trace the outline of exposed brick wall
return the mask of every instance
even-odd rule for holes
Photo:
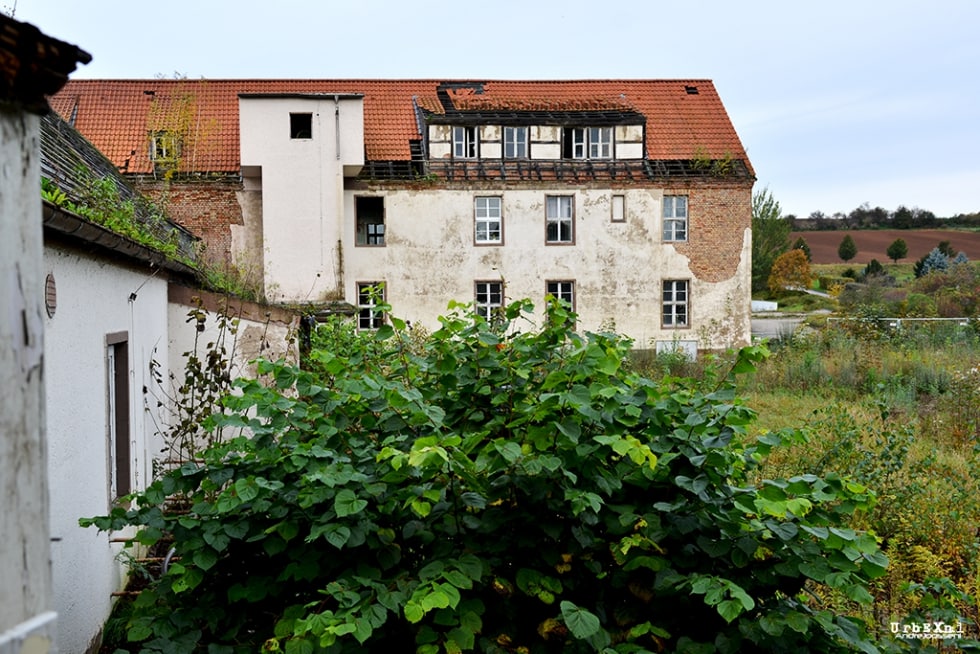
[[[665,194],[688,194],[689,238],[688,243],[676,244],[677,250],[690,258],[690,267],[700,280],[711,282],[719,282],[730,278],[735,274],[741,258],[745,230],[751,227],[751,183],[735,185],[722,185],[701,184],[682,188],[670,187],[665,188]]]
[[[206,248],[203,255],[210,261],[217,264],[229,265],[233,263],[231,249],[232,244],[231,225],[243,225],[242,212],[236,194],[243,189],[238,181],[175,181],[167,182],[142,180],[137,182],[138,189],[159,204],[165,209],[169,217],[201,238]]]

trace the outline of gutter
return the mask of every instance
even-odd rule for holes
[[[46,236],[53,235],[81,244],[106,253],[112,253],[134,262],[163,269],[182,277],[197,279],[198,271],[193,267],[175,260],[160,252],[114,232],[102,226],[68,212],[45,200],[42,204],[42,221]]]

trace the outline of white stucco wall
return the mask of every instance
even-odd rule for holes
[[[39,118],[0,107],[0,266],[0,446],[0,489],[3,504],[0,513],[0,652],[13,654],[23,651],[42,653],[52,651],[56,616],[51,612],[52,600],[47,516],[49,507],[45,460],[42,299],[43,295],[41,211],[39,192]]]
[[[337,247],[341,226],[344,174],[355,174],[364,161],[362,100],[358,97],[339,96],[305,97],[286,96],[271,98],[241,98],[239,103],[241,162],[244,169],[260,170],[262,187],[262,247],[265,253],[266,298],[271,301],[314,302],[336,296],[342,276],[341,252]],[[312,138],[292,140],[289,131],[290,113],[312,113]]]
[[[167,282],[147,269],[123,267],[75,250],[48,245],[44,254],[44,272],[54,275],[57,294],[56,313],[45,320],[46,338],[47,430],[49,437],[49,477],[51,481],[51,507],[52,563],[61,652],[82,653],[99,632],[110,610],[111,592],[122,589],[123,569],[115,557],[122,545],[110,542],[111,534],[78,526],[78,518],[105,515],[110,506],[109,474],[107,334],[126,332],[129,345],[132,488],[144,489],[152,474],[151,457],[161,448],[156,433],[160,418],[154,397],[142,391],[152,388],[151,361],[155,361],[162,376],[167,374]]]
[[[633,338],[637,348],[654,348],[656,341],[697,340],[701,347],[722,348],[729,346],[717,323],[733,323],[736,331],[747,330],[748,313],[731,304],[747,294],[750,242],[744,241],[740,270],[729,279],[712,283],[700,280],[690,267],[688,258],[661,238],[662,190],[634,189],[614,192],[625,195],[626,221],[611,221],[611,189],[550,189],[467,190],[347,191],[345,201],[344,259],[346,266],[345,291],[348,301],[356,302],[356,282],[385,281],[387,299],[398,316],[435,329],[450,300],[473,301],[475,281],[504,280],[507,301],[528,297],[542,305],[547,281],[574,280],[579,329],[592,331],[610,327]],[[356,195],[381,195],[385,196],[386,242],[384,247],[355,246],[354,221]],[[575,245],[545,245],[545,196],[574,194]],[[495,194],[503,198],[503,245],[474,245],[474,196]],[[661,284],[666,278],[690,281],[690,326],[685,329],[661,329]],[[706,333],[712,335],[710,342],[701,342]]]

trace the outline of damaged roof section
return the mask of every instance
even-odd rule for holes
[[[351,79],[347,80],[152,80],[71,80],[52,100],[52,106],[119,167],[131,175],[155,174],[148,145],[162,107],[180,106],[178,125],[186,126],[180,173],[189,175],[240,174],[238,101],[241,94],[338,94],[363,96],[365,173],[402,170],[416,175],[426,120],[451,124],[472,124],[481,119],[511,125],[547,124],[556,125],[594,124],[601,125],[644,124],[644,152],[653,169],[704,171],[696,165],[678,166],[666,162],[716,160],[737,162],[731,167],[754,176],[750,161],[711,80],[480,80],[476,81]]]
[[[43,213],[45,226],[48,232],[134,259],[186,275],[192,275],[194,270],[188,262],[196,261],[197,239],[192,233],[173,222],[161,217],[119,172],[111,162],[53,112],[41,117],[41,176],[65,195],[65,207],[46,202]],[[168,255],[73,212],[69,203],[83,206],[95,180],[110,179],[118,197],[118,204],[132,206],[133,220],[139,223],[140,229],[162,243],[172,243],[177,247],[175,256]]]

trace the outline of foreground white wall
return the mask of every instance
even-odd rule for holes
[[[105,515],[111,505],[110,478],[112,467],[108,407],[107,335],[125,334],[128,343],[131,480],[133,489],[144,488],[152,473],[151,457],[160,447],[155,436],[160,417],[156,404],[142,390],[151,386],[150,362],[156,360],[163,375],[167,370],[167,282],[147,269],[127,267],[74,250],[48,244],[44,256],[45,273],[54,276],[57,306],[53,316],[46,319],[47,429],[49,436],[49,478],[51,482],[51,543],[54,589],[59,620],[59,643],[62,652],[82,653],[99,633],[111,607],[111,593],[121,589],[124,571],[116,556],[122,545],[109,541],[113,535],[79,527],[78,518]]]
[[[49,504],[45,472],[44,391],[42,375],[43,341],[41,253],[42,249],[41,206],[37,185],[40,176],[37,116],[0,109],[0,247],[0,434],[0,491],[4,508],[0,511],[0,654],[15,654],[24,650],[40,654],[52,650],[56,617],[52,609],[47,517]]]

